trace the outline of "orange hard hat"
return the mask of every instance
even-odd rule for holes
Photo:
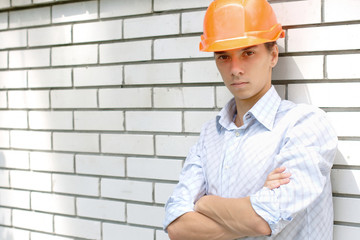
[[[285,36],[284,30],[282,28],[281,24],[278,23],[274,12],[267,0],[214,0],[207,9],[204,20],[204,32],[201,37],[200,48],[201,51],[211,52],[222,51],[246,47],[274,41]]]

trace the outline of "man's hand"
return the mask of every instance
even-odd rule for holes
[[[282,185],[287,184],[291,181],[290,180],[291,173],[287,172],[285,173],[283,172],[287,169],[284,167],[280,167],[278,168],[277,168],[269,174],[264,185],[264,187],[266,187],[270,189],[271,190],[279,187]]]

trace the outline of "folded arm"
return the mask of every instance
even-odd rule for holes
[[[240,237],[235,233],[226,228],[208,217],[198,212],[194,211],[186,213],[177,219],[169,225],[167,229],[169,236],[171,240],[227,240],[234,239]]]
[[[195,212],[189,212],[183,215],[170,224],[167,229],[170,239],[175,240],[180,240],[184,239],[189,240],[193,239],[200,240],[228,240],[248,236],[256,236],[269,235],[271,232],[270,228],[266,221],[257,214],[252,208],[249,197],[243,198],[224,198],[216,196],[204,196],[198,200],[195,206]],[[264,186],[273,189],[289,182],[290,173],[283,173],[286,169],[282,167],[276,169],[268,175],[267,179]]]
[[[267,222],[254,211],[250,201],[250,197],[240,198],[224,198],[217,196],[209,195],[201,198],[195,205],[195,211],[196,211],[207,216],[238,236],[259,236],[271,234],[271,230]],[[271,172],[268,176],[264,185],[264,187],[271,189],[277,188],[290,182],[291,173],[285,173],[285,167],[280,167]]]

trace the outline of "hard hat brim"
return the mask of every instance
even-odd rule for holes
[[[286,33],[282,30],[277,33],[278,34],[271,38],[260,38],[256,36],[247,36],[241,37],[222,40],[213,41],[209,39],[206,39],[210,41],[209,42],[204,39],[203,36],[199,46],[200,50],[200,51],[209,52],[215,52],[231,50],[236,49],[243,48],[251,46],[258,45],[269,42],[273,42],[280,38],[284,38]]]

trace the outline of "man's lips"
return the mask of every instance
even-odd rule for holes
[[[235,82],[230,85],[236,87],[241,87],[249,83],[247,82]]]

